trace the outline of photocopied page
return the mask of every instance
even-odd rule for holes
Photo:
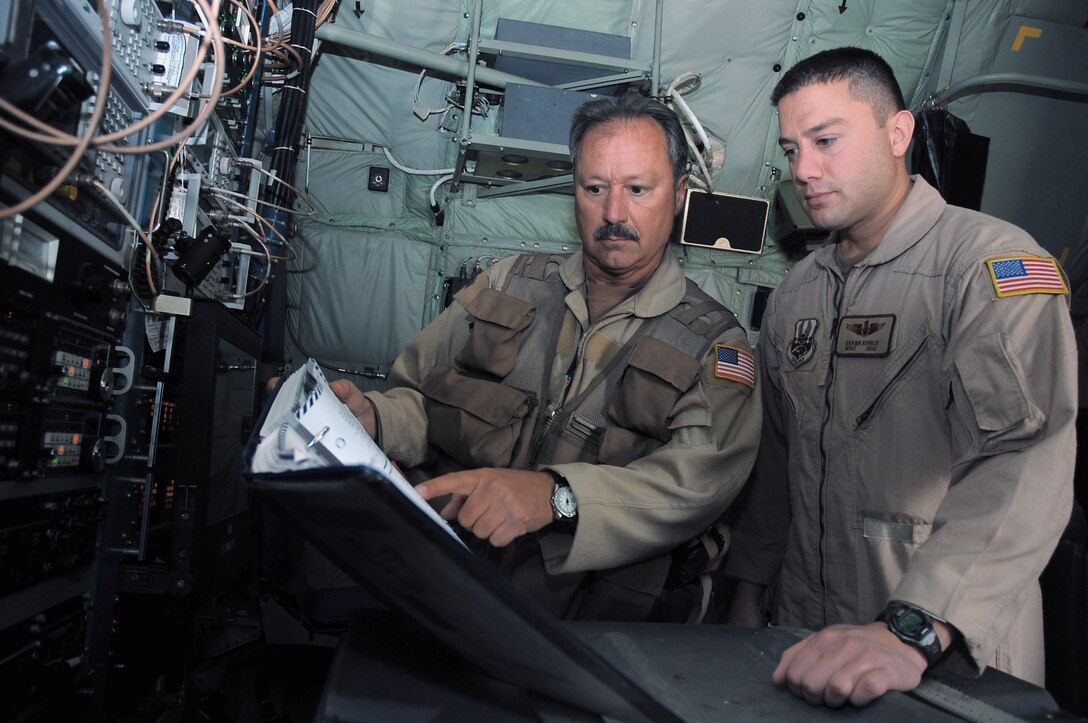
[[[391,481],[401,493],[456,539],[460,540],[442,517],[422,498],[382,451],[354,416],[332,391],[318,364],[311,358],[284,381],[271,403],[263,425],[259,431],[260,441],[252,459],[251,471],[255,473],[278,473],[333,466],[358,466],[373,469]]]

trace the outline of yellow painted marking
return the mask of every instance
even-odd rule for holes
[[[1040,28],[1024,25],[1022,25],[1019,30],[1012,46],[1012,52],[1019,52],[1025,38],[1040,38],[1042,34],[1042,29]]]

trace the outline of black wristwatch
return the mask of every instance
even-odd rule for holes
[[[556,483],[551,496],[551,504],[553,512],[553,520],[558,523],[572,523],[576,521],[578,512],[576,498],[566,479],[552,470],[545,470],[552,476]]]
[[[924,654],[927,662],[927,670],[931,669],[942,657],[943,649],[933,623],[933,617],[921,609],[902,603],[890,603],[884,611],[878,616],[877,620],[885,623],[893,634],[903,642],[916,648]]]

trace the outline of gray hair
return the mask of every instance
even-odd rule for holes
[[[569,144],[572,166],[577,167],[578,157],[585,134],[592,128],[614,122],[628,122],[645,118],[653,121],[660,126],[665,135],[668,154],[673,173],[674,187],[678,188],[681,178],[687,171],[689,157],[685,135],[679,120],[671,110],[655,99],[646,97],[633,91],[617,97],[606,96],[589,100],[578,107],[573,117],[570,131]]]

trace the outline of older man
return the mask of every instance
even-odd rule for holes
[[[743,484],[754,460],[762,417],[753,356],[733,315],[687,280],[666,248],[673,223],[685,197],[687,154],[682,128],[674,114],[655,100],[628,95],[589,101],[578,110],[571,129],[576,215],[583,250],[569,256],[527,255],[503,259],[455,297],[455,303],[419,334],[396,360],[387,392],[363,394],[344,381],[333,387],[391,457],[413,470],[425,499],[451,496],[441,512],[476,538],[478,552],[492,559],[514,584],[558,618],[644,620],[654,614],[673,559],[669,552],[697,536],[717,520]]]

